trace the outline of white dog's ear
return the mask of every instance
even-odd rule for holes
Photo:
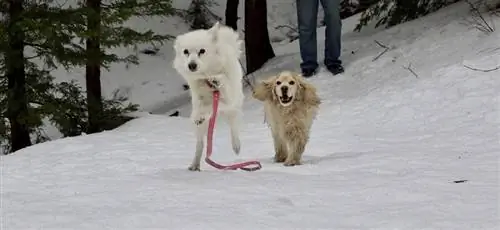
[[[209,29],[212,31],[217,31],[220,27],[220,22],[218,21]]]
[[[218,20],[208,31],[210,35],[211,35],[214,42],[217,41],[218,37],[218,33],[217,33],[220,28],[220,24]]]

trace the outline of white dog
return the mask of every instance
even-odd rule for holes
[[[208,130],[208,122],[212,114],[212,102],[214,90],[219,90],[220,94],[220,104],[219,109],[221,116],[226,118],[230,126],[232,148],[235,154],[239,154],[240,148],[239,128],[242,114],[242,107],[244,98],[242,81],[243,77],[242,69],[239,63],[242,42],[236,32],[228,27],[221,25],[218,22],[208,30],[201,29],[192,31],[179,36],[175,39],[174,46],[176,55],[172,65],[186,81],[190,87],[192,108],[191,119],[196,127],[196,137],[197,141],[195,155],[189,170],[194,171],[200,171],[200,163],[204,146],[204,140]]]

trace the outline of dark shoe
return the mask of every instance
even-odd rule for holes
[[[332,73],[334,75],[336,75],[344,72],[344,69],[342,65],[338,64],[334,65],[332,65],[327,67],[328,71]]]
[[[303,69],[302,72],[302,76],[306,78],[308,78],[316,74],[316,69]]]

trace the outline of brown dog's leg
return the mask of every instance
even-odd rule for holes
[[[273,133],[273,138],[275,151],[274,162],[279,163],[281,163],[285,161],[287,157],[288,153],[287,152],[287,148],[286,143],[283,142],[277,133]]]
[[[290,147],[287,157],[284,164],[285,166],[289,166],[300,165],[301,161],[302,155],[305,150],[306,145],[308,141],[308,137],[307,130],[303,127],[299,126],[296,126],[288,128],[286,134],[289,141]]]
[[[284,165],[287,166],[291,166],[300,165],[301,163],[301,158],[303,153],[305,149],[306,141],[301,139],[299,139],[292,142],[290,147],[291,147],[290,151],[285,161]]]

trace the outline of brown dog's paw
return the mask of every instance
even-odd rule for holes
[[[274,156],[274,162],[277,163],[281,163],[285,162],[286,158],[286,156],[277,154]]]
[[[284,166],[292,166],[301,165],[300,161],[294,160],[289,160],[287,159],[284,164]]]

